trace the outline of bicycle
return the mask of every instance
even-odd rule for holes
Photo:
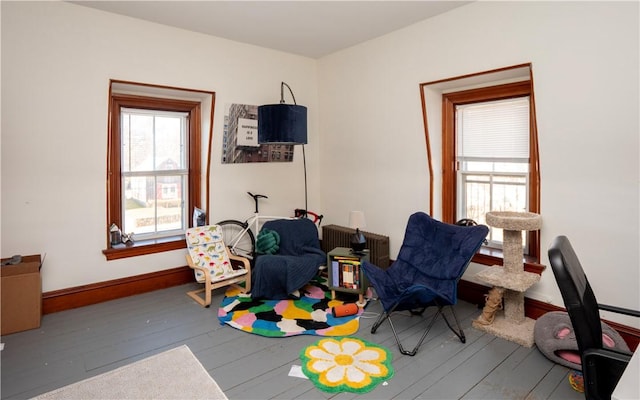
[[[319,226],[324,216],[307,210],[301,209],[295,209],[294,213],[295,217],[268,216],[259,215],[259,198],[269,198],[261,194],[253,194],[247,191],[247,194],[253,198],[255,203],[255,210],[252,216],[243,222],[239,220],[224,220],[217,223],[221,228],[224,242],[233,254],[253,260],[255,253],[256,236],[258,233],[261,225],[260,221],[279,219],[286,219],[307,218]]]

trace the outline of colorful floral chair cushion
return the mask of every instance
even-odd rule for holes
[[[220,226],[216,225],[210,225],[208,226],[201,226],[187,229],[186,236],[188,251],[194,265],[201,268],[208,269],[212,283],[248,273],[246,269],[233,269],[228,255],[226,247],[222,239],[222,234]],[[204,272],[199,269],[194,269],[195,273],[195,277],[198,282],[205,282]]]

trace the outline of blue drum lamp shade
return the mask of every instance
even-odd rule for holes
[[[258,107],[258,143],[281,144],[307,144],[307,109],[305,106],[285,104],[277,104],[263,105]]]
[[[305,212],[308,210],[307,205],[307,184],[306,161],[304,146],[307,142],[307,108],[304,106],[297,105],[294,94],[288,84],[281,82],[281,98],[279,104],[273,104],[263,105],[258,107],[258,144],[278,144],[291,145],[302,144],[305,190]],[[294,105],[285,104],[284,97],[284,87],[286,86],[292,97]]]

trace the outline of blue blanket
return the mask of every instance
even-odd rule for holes
[[[321,249],[316,225],[310,219],[295,219],[291,220],[277,220],[266,222],[262,228],[275,231],[280,235],[280,242],[278,254],[270,254],[258,255],[252,273],[252,286],[251,297],[258,299],[272,299],[277,300],[289,298],[291,293],[301,288],[311,280],[317,274],[319,266],[327,264],[326,254]]]

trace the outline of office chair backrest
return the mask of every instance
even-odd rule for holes
[[[558,236],[553,242],[548,251],[549,258],[551,266],[573,326],[578,344],[580,354],[586,349],[602,348],[602,331],[597,301],[579,260],[574,250],[566,236]]]

